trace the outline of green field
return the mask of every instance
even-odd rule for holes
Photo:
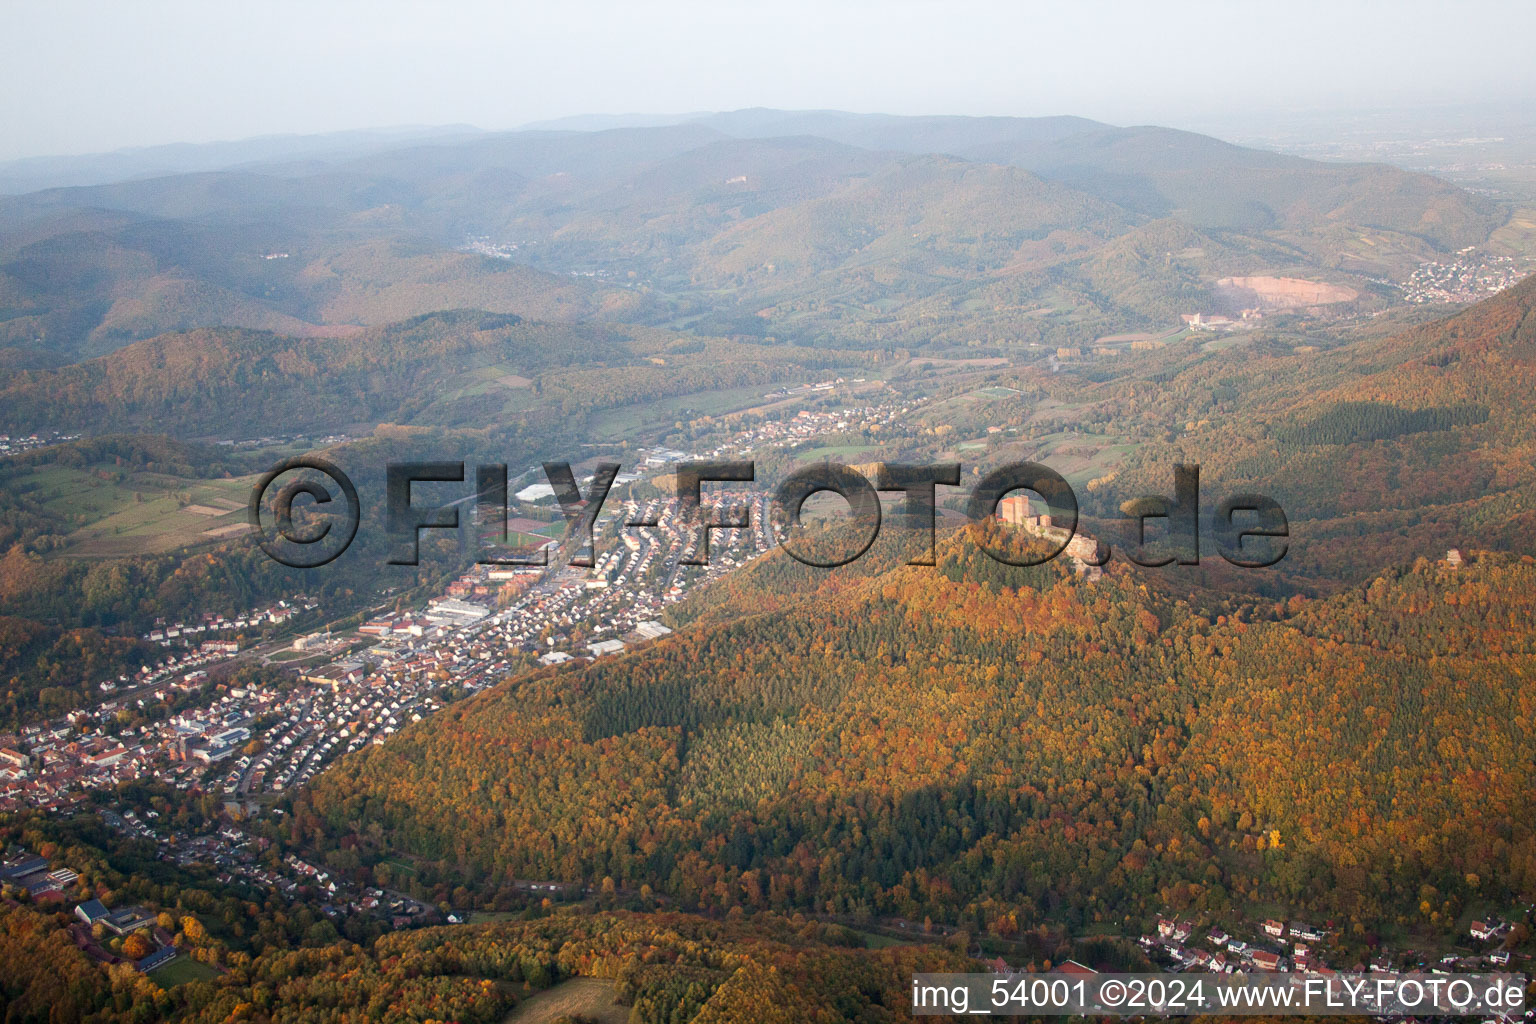
[[[838,445],[812,448],[796,453],[796,458],[802,461],[819,461],[825,459],[843,459],[861,456],[879,449],[874,445]]]
[[[1131,439],[1122,436],[1065,432],[1057,432],[1029,439],[1034,448],[1030,457],[1045,464],[1066,478],[1074,487],[1078,487],[1119,467],[1137,446]]]
[[[501,403],[501,412],[514,412],[531,408],[535,403],[532,380],[516,372],[516,368],[503,364],[495,364],[475,368],[447,383],[443,393],[444,404],[491,395]]]
[[[467,923],[472,925],[493,923],[516,920],[520,916],[518,912],[510,911],[493,911],[473,910],[468,913]]]
[[[708,391],[635,405],[601,411],[593,416],[592,427],[595,436],[606,439],[627,438],[649,428],[671,427],[677,421],[695,418],[701,415],[718,416],[764,404],[764,396],[774,385],[758,385]]]
[[[903,939],[879,933],[854,929],[864,940],[866,948],[875,949],[914,944],[914,940]]]
[[[217,971],[183,953],[171,962],[149,972],[148,977],[162,988],[169,988],[188,982],[210,980],[217,977]]]
[[[1201,347],[1201,351],[1212,352],[1218,352],[1238,347],[1251,342],[1252,338],[1251,334],[1246,332],[1235,332],[1227,334],[1220,335],[1204,343]]]
[[[14,477],[7,485],[70,528],[64,553],[84,557],[101,557],[160,552],[238,535],[246,519],[246,505],[255,477],[202,480],[178,478],[155,473],[126,471],[107,464],[80,468],[50,465]]]

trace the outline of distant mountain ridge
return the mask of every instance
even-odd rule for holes
[[[72,156],[40,156],[0,162],[0,195],[21,194],[47,188],[90,186],[138,178],[235,168],[247,165],[324,158],[394,147],[412,140],[438,139],[477,134],[480,130],[467,125],[427,127],[378,128],[311,135],[288,134],[206,143],[175,143]]]
[[[1460,188],[1381,165],[1336,165],[1239,146],[1192,132],[1156,126],[1117,127],[1077,117],[1018,118],[900,117],[822,112],[747,110],[701,118],[696,122],[739,137],[808,134],[870,149],[946,153],[983,162],[1011,164],[1153,217],[1193,211],[1196,226],[1236,229],[1284,225],[1320,181],[1332,203],[1344,199],[1348,186],[1378,175],[1394,193],[1409,192],[1410,204],[1458,195]],[[1366,224],[1419,234],[1451,249],[1483,239],[1493,225],[1480,220],[1458,225],[1441,224],[1436,217],[1405,220],[1400,213],[1374,207]],[[1211,204],[1209,192],[1239,194]]]
[[[1074,345],[1102,334],[1145,329],[1212,302],[1209,287],[1222,276],[1320,274],[1361,291],[1428,258],[1483,240],[1507,215],[1492,203],[1436,179],[1384,166],[1317,163],[1164,128],[1119,128],[1080,118],[901,117],[820,111],[744,110],[654,126],[413,136],[392,147],[373,137],[288,144],[278,161],[0,198],[0,347],[78,360],[167,331],[236,325],[295,334],[392,321],[444,309],[474,307],[546,320],[602,319],[661,324],[702,316],[762,320],[763,334],[840,347],[951,345],[964,337]],[[1180,248],[1128,250],[1117,242],[1161,221],[1193,234]],[[815,267],[797,277],[779,267]],[[914,191],[915,168],[929,179]],[[1025,314],[1054,309],[1044,322]]]
[[[0,193],[5,193],[18,165],[36,166],[29,181],[42,182],[53,167],[57,185],[89,184],[90,171],[72,169],[71,161],[122,169],[115,180],[146,177],[154,166],[176,173],[241,167],[287,173],[372,160],[371,171],[390,173],[390,161],[381,155],[391,150],[430,163],[430,152],[471,165],[509,142],[519,146],[540,138],[569,161],[571,136],[587,136],[597,144],[587,148],[586,159],[646,134],[678,136],[700,129],[743,140],[811,136],[867,150],[946,154],[986,162],[1012,164],[1148,214],[1161,216],[1197,202],[1209,172],[1240,176],[1244,180],[1218,183],[1224,189],[1243,184],[1248,199],[1234,207],[1205,209],[1206,226],[1262,227],[1295,202],[1308,177],[1357,181],[1361,165],[1321,164],[1301,158],[1233,145],[1197,133],[1156,126],[1119,127],[1081,117],[913,116],[752,108],[726,112],[684,115],[587,116],[539,123],[514,132],[478,133],[466,126],[247,140],[243,142],[157,148],[85,158],[51,158],[0,165]],[[1441,227],[1432,221],[1416,225],[1435,242],[1457,248],[1476,233],[1454,225]],[[524,174],[554,173],[557,168],[528,163],[526,154],[517,169]],[[1397,186],[1419,185],[1425,176],[1398,172]],[[1458,191],[1448,184],[1428,195],[1450,196]]]

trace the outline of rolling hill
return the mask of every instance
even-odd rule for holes
[[[448,382],[477,369],[505,365],[504,374],[569,363],[600,364],[611,359],[627,360],[620,337],[600,327],[532,327],[507,314],[443,313],[335,338],[296,338],[251,330],[205,328],[138,342],[96,359],[52,370],[15,373],[5,385],[8,424],[90,424],[127,430],[162,429],[193,436],[342,428],[349,424],[410,420],[411,412],[444,397]]]
[[[296,818],[336,865],[361,870],[404,855],[423,884],[488,892],[521,877],[648,884],[688,907],[792,910],[949,922],[1006,937],[1042,922],[1119,928],[1168,906],[1230,914],[1236,905],[1277,902],[1316,917],[1430,927],[1418,909],[1427,885],[1438,920],[1452,920],[1468,899],[1528,887],[1536,864],[1531,775],[1518,751],[1528,748],[1536,664],[1528,633],[1536,567],[1489,553],[1460,574],[1427,564],[1328,600],[1198,607],[1156,595],[1124,571],[1086,587],[1063,576],[997,575],[964,536],[942,544],[938,568],[906,567],[807,592],[774,611],[736,603],[733,614],[641,651],[571,671],[527,674],[342,763],[297,799]]]
[[[117,211],[75,210],[0,235],[0,346],[88,358],[155,335],[201,327],[243,327],[316,337],[444,309],[472,307],[551,320],[616,318],[620,312],[638,316],[645,303],[636,295],[425,242],[401,229],[387,206],[334,219],[287,207],[280,219],[227,221],[176,220]]]
[[[522,675],[339,765],[294,802],[301,834],[344,868],[365,873],[403,852],[419,885],[492,892],[515,877],[647,884],[692,908],[793,910],[913,921],[926,917],[1005,937],[1047,921],[1078,928],[1132,928],[1166,906],[1221,915],[1270,904],[1338,922],[1352,944],[1381,928],[1442,934],[1474,900],[1505,899],[1536,882],[1535,779],[1527,765],[1536,695],[1536,526],[1529,469],[1533,436],[1524,409],[1536,348],[1536,278],[1454,317],[1324,352],[1188,352],[1154,381],[1131,374],[1095,389],[1069,374],[1052,375],[1056,387],[1139,414],[1196,416],[1185,403],[1205,402],[1209,423],[1142,444],[1119,477],[1089,495],[1112,514],[1121,497],[1166,491],[1171,461],[1201,461],[1205,496],[1253,489],[1276,496],[1290,513],[1292,557],[1249,583],[1232,571],[1137,570],[1118,558],[1096,584],[1060,565],[1010,570],[981,553],[973,526],[941,536],[937,567],[904,566],[883,540],[869,556],[834,572],[804,568],[775,551],[674,611],[677,636],[616,658]],[[1471,559],[1459,568],[1440,557],[1454,544]]]
[[[624,324],[539,322],[480,310],[451,310],[344,333],[298,336],[234,328],[200,328],[139,341],[94,359],[63,366],[0,371],[0,430],[22,432],[53,428],[63,432],[167,432],[186,437],[233,439],[312,432],[369,432],[380,423],[487,430],[540,424],[541,431],[578,434],[586,417],[601,411],[721,388],[765,385],[827,367],[857,365],[857,360],[800,348],[769,348]]]
[[[711,240],[703,270],[730,277],[763,272],[805,286],[820,275],[860,269],[948,278],[974,277],[978,271],[1006,265],[1031,243],[1044,243],[1066,251],[1094,246],[1125,229],[1124,215],[1115,208],[1017,170],[938,157],[917,157],[891,164],[820,197],[751,218]]]
[[[698,123],[741,136],[807,134],[867,147],[914,153],[944,153],[979,161],[1017,166],[1149,217],[1177,216],[1200,228],[1247,230],[1316,228],[1329,219],[1418,235],[1444,250],[1482,241],[1502,220],[1490,204],[1433,178],[1382,165],[1329,164],[1228,144],[1204,135],[1153,126],[1117,127],[1071,117],[1035,118],[898,117],[822,112],[755,110],[704,117]]]
[[[1105,411],[1112,429],[1132,429],[1142,439],[1123,467],[1087,501],[1106,515],[1136,494],[1168,492],[1174,462],[1200,464],[1206,494],[1258,491],[1279,500],[1306,543],[1294,545],[1286,567],[1321,580],[1347,579],[1416,556],[1436,557],[1448,547],[1475,544],[1536,555],[1536,491],[1528,469],[1536,455],[1536,435],[1525,409],[1536,380],[1536,276],[1451,317],[1404,331],[1353,340],[1328,350],[1275,342],[1223,352],[1160,352],[1102,384],[1087,384],[1075,374],[1054,383],[1054,392]]]
[[[80,360],[164,332],[226,325],[315,335],[452,308],[479,308],[550,321],[684,322],[697,317],[763,316],[771,334],[825,346],[846,326],[842,347],[951,345],[970,328],[984,337],[1016,332],[1058,343],[1153,325],[1224,277],[1276,273],[1315,274],[1361,290],[1371,277],[1403,272],[1424,258],[1483,241],[1507,216],[1487,201],[1433,178],[1383,166],[1318,163],[1163,128],[1118,128],[1076,118],[894,118],[824,112],[742,111],[656,127],[447,135],[391,148],[317,148],[305,157],[0,198],[0,346]],[[1162,221],[1202,237],[1188,246],[1209,254],[1171,281],[1154,271],[1133,289],[1117,287],[1136,267],[1109,277],[1094,268],[1117,259],[1111,243]],[[1058,308],[1066,319],[1043,332],[1014,313]],[[471,239],[485,240],[503,259],[462,251]]]

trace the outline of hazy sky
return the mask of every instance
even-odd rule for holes
[[[0,0],[0,158],[362,127],[463,123],[493,129],[577,113],[672,112],[752,106],[823,107],[896,113],[1079,114],[1117,123],[1191,124],[1240,113],[1496,101],[1511,105],[1536,101],[1536,4],[1529,1],[1247,2],[1010,3],[799,0],[763,4],[606,2],[491,3],[299,2]]]

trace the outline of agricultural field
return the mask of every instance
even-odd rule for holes
[[[457,401],[489,395],[497,398],[501,403],[504,411],[511,412],[531,408],[534,404],[533,380],[516,372],[514,368],[503,364],[494,364],[477,368],[459,376],[444,389],[444,402],[450,404]]]
[[[1536,257],[1536,209],[1524,208],[1515,211],[1508,222],[1492,234],[1488,244],[1489,251],[1495,254],[1522,257]]]
[[[1037,448],[1037,453],[1031,457],[1050,466],[1067,479],[1074,488],[1079,488],[1117,468],[1138,445],[1127,439],[1117,439],[1112,437],[1069,432],[1060,432],[1032,439]]]
[[[192,545],[230,539],[246,530],[246,507],[255,476],[205,480],[192,480],[153,473],[129,471],[106,465],[81,468],[47,465],[8,480],[11,491],[39,504],[46,515],[70,527],[61,553],[67,556],[94,558],[161,552]]]
[[[505,1020],[505,1024],[548,1024],[561,1019],[578,1019],[595,1021],[599,1024],[626,1024],[630,1016],[629,1007],[619,1005],[614,1002],[614,989],[612,983],[601,979],[580,977],[570,979],[531,997],[514,1009]]]

